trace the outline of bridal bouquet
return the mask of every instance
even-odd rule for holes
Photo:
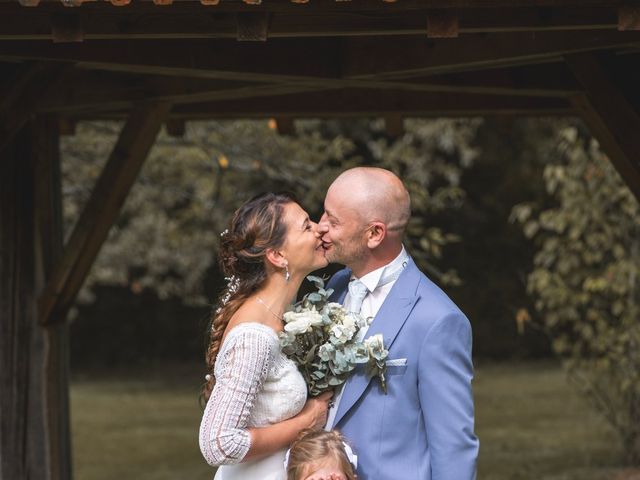
[[[385,360],[389,352],[385,349],[382,334],[374,335],[361,342],[357,340],[360,329],[367,326],[368,322],[359,315],[347,311],[338,303],[327,301],[333,290],[325,290],[323,279],[310,275],[307,279],[316,285],[318,291],[308,294],[289,311],[284,314],[284,330],[280,335],[282,351],[296,363],[306,382],[310,396],[316,396],[325,391],[330,390],[344,383],[358,364],[363,364],[368,375],[379,377],[382,389],[386,394]]]

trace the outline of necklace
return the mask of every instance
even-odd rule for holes
[[[280,321],[282,321],[282,317],[277,315],[259,296],[256,296],[256,298],[257,302],[261,304],[276,318]]]

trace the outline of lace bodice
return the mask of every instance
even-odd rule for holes
[[[272,329],[259,323],[247,322],[234,327],[228,334],[218,354],[214,369],[216,383],[205,409],[200,427],[199,440],[201,452],[210,465],[228,465],[241,462],[249,450],[251,439],[248,428],[266,426],[295,416],[303,407],[306,400],[306,384],[294,363],[284,356],[280,348],[278,336]]]

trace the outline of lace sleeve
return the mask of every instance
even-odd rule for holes
[[[247,323],[237,326],[229,333],[217,358],[215,367],[216,383],[206,406],[200,428],[199,437],[200,449],[208,464],[215,466],[240,463],[250,449],[251,437],[247,427],[247,422],[253,407],[256,396],[265,380],[274,358],[273,344],[278,341],[273,331],[267,331],[265,326]]]

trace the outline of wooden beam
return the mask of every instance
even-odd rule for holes
[[[429,0],[425,6],[425,0],[406,0],[390,3],[377,0],[342,1],[337,4],[333,1],[329,2],[307,2],[303,7],[289,0],[276,0],[264,1],[259,4],[248,5],[244,2],[218,1],[211,2],[212,6],[205,6],[198,0],[174,2],[170,7],[159,10],[153,2],[130,2],[127,8],[131,14],[183,15],[185,13],[194,11],[213,15],[220,15],[250,12],[267,12],[273,14],[282,14],[303,16],[312,15],[341,14],[345,15],[362,14],[395,15],[408,12],[424,11],[426,7],[432,9],[455,10],[460,12],[469,11],[493,11],[497,9],[501,11],[518,10],[561,9],[586,10],[597,8],[604,9],[615,9],[620,6],[633,5],[635,1],[625,0]],[[81,8],[99,12],[113,12],[111,5],[84,1]],[[60,9],[62,6],[60,0],[42,1],[37,9],[28,9],[36,12],[42,10]],[[19,5],[15,0],[0,0],[0,11],[15,11]]]
[[[181,138],[185,136],[186,130],[186,124],[184,120],[176,119],[170,119],[165,122],[165,127],[167,134],[171,136]]]
[[[261,41],[263,42],[267,40],[269,28],[269,13],[252,13],[240,13],[236,15],[237,33],[237,41]]]
[[[278,85],[226,80],[184,78],[133,74],[123,74],[119,72],[106,72],[75,69],[65,82],[50,92],[39,104],[38,112],[47,112],[87,111],[113,108],[130,109],[136,104],[143,102],[166,102],[170,103],[211,101],[219,99],[240,97],[244,95],[250,96],[254,94],[259,95],[264,86],[282,92]]]
[[[33,223],[28,220],[33,218],[33,167],[29,161],[24,160],[29,138],[24,130],[16,136],[1,153],[3,157],[0,163],[0,386],[2,393],[0,397],[0,437],[0,477],[5,478],[35,478],[42,471],[40,466],[29,464],[27,453],[29,449],[28,432],[30,386],[28,381],[31,367],[32,333],[36,324],[33,312],[32,298],[35,294]],[[41,416],[32,419],[34,429],[44,433],[44,424]],[[45,460],[44,448],[38,448],[30,453],[38,460]],[[35,428],[39,422],[41,428]]]
[[[277,132],[281,135],[293,135],[295,132],[295,126],[294,119],[290,117],[281,117],[273,119]]]
[[[107,163],[64,249],[62,257],[56,265],[38,302],[40,322],[44,325],[63,322],[98,252],[119,212],[134,181],[170,109],[170,104],[146,104],[139,106],[131,112]]]
[[[640,200],[640,114],[630,103],[620,87],[619,83],[613,78],[606,58],[600,58],[593,54],[566,55],[566,62],[577,78],[586,89],[586,94],[574,96],[574,104],[581,114],[593,134],[597,138],[613,164],[636,197]]]
[[[385,116],[396,113],[405,117],[418,116],[471,116],[494,115],[569,115],[576,114],[574,108],[567,100],[518,97],[436,93],[422,93],[398,91],[384,91],[360,89],[339,89],[320,92],[312,92],[248,99],[176,106],[173,113],[176,117],[193,118],[270,118],[291,117],[300,118],[358,116]]]
[[[214,38],[237,38],[237,23],[233,14],[223,13],[219,7],[224,7],[224,3],[214,9],[182,1],[165,10],[140,2],[118,10],[104,2],[89,2],[73,12],[81,18],[84,39],[89,40],[116,40]],[[319,12],[312,10],[308,5],[289,12],[269,13],[269,38],[345,36],[371,36],[424,35],[429,12],[424,6],[421,10],[370,12],[366,14],[355,14],[347,12],[339,5],[338,10]],[[602,29],[615,30],[619,23],[614,7],[585,7],[577,8],[555,7],[551,8],[500,8],[500,10],[483,8],[467,8],[457,11],[459,34],[525,31],[529,32],[591,30]],[[17,5],[0,3],[0,18],[6,19],[0,34],[0,40],[52,40],[52,33],[49,26],[53,15],[68,12],[59,2],[48,2],[35,9],[25,9]]]
[[[640,44],[640,32],[612,32],[546,32],[538,34],[508,33],[462,36],[458,38],[437,40],[418,37],[366,38],[306,38],[293,41],[274,39],[264,43],[227,40],[177,40],[160,45],[156,42],[141,40],[135,42],[135,48],[127,41],[106,41],[81,44],[53,44],[46,42],[0,42],[0,60],[50,60],[74,62],[80,68],[187,77],[230,79],[263,82],[297,82],[322,79],[393,79],[561,60],[563,54],[628,47]]]
[[[73,136],[76,134],[77,126],[77,122],[64,117],[59,118],[58,130],[61,136]]]
[[[404,135],[405,132],[404,127],[404,118],[400,115],[395,115],[388,115],[384,117],[385,124],[385,129],[388,135],[393,138],[398,138]]]
[[[0,60],[13,61],[35,60],[73,62],[79,68],[104,70],[128,73],[141,73],[170,76],[267,82],[298,81],[302,78],[337,78],[339,74],[337,58],[341,48],[341,40],[332,38],[316,39],[311,38],[298,41],[275,39],[268,42],[238,42],[234,40],[176,40],[160,44],[156,41],[138,40],[133,49],[130,41],[106,41],[77,44],[54,44],[47,42],[0,42]]]
[[[19,68],[9,88],[0,99],[0,152],[11,141],[16,134],[36,112],[40,101],[51,89],[55,87],[63,72],[67,68],[65,64],[40,62],[27,62]]]
[[[559,62],[564,54],[620,48],[625,46],[633,46],[640,42],[640,32],[606,32],[546,32],[534,35],[519,33],[501,33],[481,35],[468,35],[454,39],[433,40],[422,38],[404,37],[394,38],[394,42],[385,42],[378,39],[357,39],[346,44],[343,62],[343,75],[352,78],[407,78],[419,76],[528,64],[543,63],[555,60]],[[367,55],[366,52],[375,52],[375,55]]]
[[[81,12],[68,10],[64,12],[53,14],[51,17],[51,34],[53,42],[59,43],[74,42],[83,42],[84,38],[84,30],[80,13]]]
[[[38,334],[44,339],[42,351],[34,351],[33,362],[40,354],[44,360],[35,366],[32,375],[40,383],[43,399],[43,420],[46,426],[46,434],[33,440],[44,446],[47,456],[47,472],[45,477],[54,480],[71,480],[72,472],[71,432],[69,398],[70,361],[69,356],[69,326],[63,323],[39,329]],[[35,181],[34,209],[35,231],[36,259],[36,277],[37,293],[41,292],[62,254],[63,241],[62,198],[58,120],[55,116],[37,116],[29,125],[32,136],[31,147],[34,159]],[[36,308],[36,296],[33,301],[33,307]]]
[[[459,19],[458,15],[450,10],[432,10],[427,13],[427,38],[455,38],[459,36]]]
[[[618,30],[623,31],[636,31],[640,30],[640,7],[623,6],[618,8]]]
[[[39,103],[38,111],[68,114],[130,109],[135,103],[161,101],[176,104],[199,103],[233,99],[250,98],[342,88],[358,88],[415,92],[431,92],[521,96],[555,97],[564,98],[582,91],[582,87],[575,80],[564,64],[551,64],[509,69],[492,69],[483,71],[390,81],[337,79],[312,79],[304,78],[294,83],[255,84],[251,82],[181,78],[176,77],[127,75],[118,73],[77,70],[62,84]]]

